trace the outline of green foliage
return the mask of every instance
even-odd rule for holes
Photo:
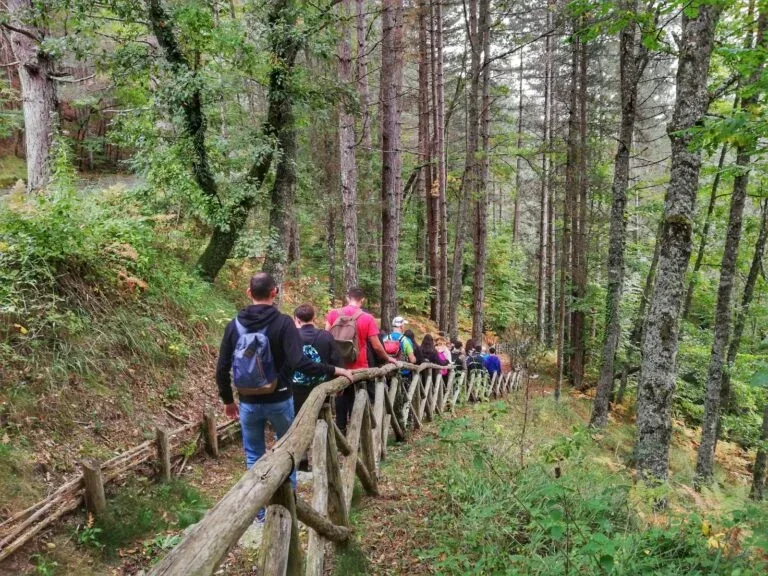
[[[35,568],[35,574],[39,576],[52,576],[57,573],[58,563],[42,554],[35,554],[30,558],[33,560]]]
[[[168,530],[181,530],[198,521],[204,514],[208,505],[196,489],[180,480],[175,480],[170,483],[157,485],[148,485],[144,482],[134,482],[120,488],[115,497],[110,499],[106,512],[94,523],[88,544],[92,541],[98,545],[107,557],[114,557],[121,547],[130,545],[143,536]],[[144,543],[145,552],[165,550],[174,545],[175,537],[163,535]]]
[[[447,575],[512,574],[546,575],[570,573],[625,575],[636,574],[677,575],[761,575],[768,567],[760,548],[766,544],[765,520],[759,510],[750,507],[719,519],[704,519],[697,515],[671,514],[665,522],[650,524],[637,512],[654,498],[634,489],[626,474],[612,472],[592,460],[596,450],[587,428],[578,427],[570,435],[557,437],[523,468],[517,467],[508,456],[495,450],[484,432],[466,429],[466,423],[459,419],[442,425],[441,438],[455,446],[451,463],[437,470],[435,480],[447,505],[429,520],[435,544],[418,555],[438,573]]]

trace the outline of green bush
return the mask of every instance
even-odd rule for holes
[[[434,545],[419,553],[422,560],[431,564],[438,575],[520,574],[549,576],[554,574],[657,575],[765,575],[768,565],[764,552],[768,537],[764,513],[753,507],[716,520],[690,515],[670,514],[667,520],[658,524],[650,523],[638,514],[638,498],[650,500],[657,496],[633,491],[631,479],[623,472],[611,472],[591,459],[597,449],[585,428],[578,428],[569,436],[557,438],[523,469],[488,449],[481,432],[466,429],[461,419],[442,425],[441,438],[455,445],[457,457],[450,465],[439,469],[434,483],[444,494],[440,500],[448,503],[430,522]]]

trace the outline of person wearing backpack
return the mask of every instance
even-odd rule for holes
[[[287,432],[295,416],[292,392],[293,372],[298,371],[311,377],[324,377],[343,376],[351,380],[352,376],[349,371],[324,362],[314,362],[304,355],[302,339],[292,319],[278,310],[273,304],[279,290],[271,275],[262,272],[252,276],[247,293],[252,303],[241,311],[226,327],[221,344],[216,373],[216,381],[228,418],[240,420],[247,468],[251,467],[265,452],[265,426],[268,421],[279,439]],[[238,393],[239,405],[234,400],[232,384]],[[296,487],[295,470],[290,477]],[[263,520],[263,509],[257,519]]]
[[[343,368],[343,361],[335,341],[330,332],[318,328],[314,325],[315,309],[309,304],[302,304],[294,310],[294,320],[303,344],[303,352],[305,356],[315,363],[322,363]],[[311,376],[297,370],[293,376],[293,395],[295,412],[298,413],[311,392],[316,386],[328,380],[327,375]]]
[[[319,329],[314,325],[315,311],[311,304],[302,304],[294,310],[294,321],[302,341],[304,355],[315,363],[323,363],[335,366],[343,366],[343,362],[333,336],[328,331]],[[328,380],[328,376],[310,376],[300,371],[296,371],[293,375],[293,388],[294,410],[297,415],[313,389],[320,384]],[[309,471],[309,465],[306,453],[297,467],[301,471]]]
[[[413,343],[404,333],[404,326],[408,323],[402,316],[397,316],[392,321],[392,332],[388,334],[384,339],[383,344],[385,350],[388,355],[398,361],[406,361],[415,364],[416,360]],[[410,371],[403,369],[402,372],[405,375],[410,374]]]
[[[466,359],[466,365],[467,371],[471,373],[475,371],[479,371],[486,373],[487,371],[482,353],[482,347],[479,345],[475,345],[474,349]]]
[[[358,287],[352,287],[347,291],[346,300],[347,304],[341,308],[331,310],[326,317],[325,329],[331,333],[335,340],[346,368],[350,370],[366,369],[372,364],[373,360],[368,358],[368,343],[378,359],[384,362],[396,362],[396,360],[388,356],[378,336],[379,331],[375,318],[362,309],[365,298],[364,291]],[[354,386],[348,386],[343,393],[336,395],[336,422],[341,431],[345,432],[354,402],[355,394]]]

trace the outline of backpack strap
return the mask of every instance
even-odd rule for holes
[[[240,337],[248,333],[246,328],[242,325],[237,317],[235,317],[234,321],[237,332]]]
[[[362,309],[358,309],[351,317],[355,321],[359,319],[359,317],[363,314],[363,310]]]

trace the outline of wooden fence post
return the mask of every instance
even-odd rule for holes
[[[156,445],[158,454],[159,474],[160,481],[169,482],[171,479],[171,472],[170,451],[168,431],[161,427],[156,428]]]
[[[203,417],[203,433],[205,450],[211,457],[219,457],[218,437],[217,433],[216,416],[215,409],[211,406],[206,406]]]
[[[267,508],[266,519],[263,535],[262,546],[264,554],[261,574],[278,576],[287,576],[289,563],[292,534],[292,520],[290,512],[284,507],[280,505],[272,505]]]
[[[323,408],[321,414],[327,425],[328,429],[326,447],[326,468],[328,479],[328,514],[334,523],[345,526],[349,525],[348,509],[345,502],[344,493],[335,434],[334,430],[335,424],[332,419],[330,405],[326,403]],[[323,457],[319,453],[316,458]]]
[[[385,402],[384,398],[386,394],[386,387],[385,380],[382,378],[376,380],[375,395],[375,400],[372,414],[375,425],[373,432],[373,449],[376,468],[378,468],[378,463],[380,459],[382,442],[386,440],[385,425],[389,426],[384,416],[386,412],[385,407]]]
[[[377,460],[374,447],[373,436],[379,430],[374,430],[371,425],[372,419],[370,405],[366,393],[366,403],[362,422],[360,443],[361,447],[361,457],[367,468],[370,476],[371,486],[364,486],[370,495],[378,495],[377,476]]]
[[[106,501],[103,480],[100,463],[93,459],[86,459],[81,462],[85,487],[84,498],[87,511],[95,516],[99,515],[106,509]]]
[[[288,538],[288,549],[285,575],[290,576],[301,576],[303,572],[303,555],[299,536],[296,509],[295,494],[290,479],[286,478],[285,482],[277,489],[270,501],[270,505],[267,509],[267,519],[264,530],[264,550],[267,551],[267,535],[269,528],[269,515],[270,509],[275,510],[272,515],[283,515],[286,510],[290,528],[288,534],[284,533],[283,518],[278,518],[276,523],[273,518],[273,524],[277,524],[278,530],[271,528],[272,535],[277,531],[282,536]],[[266,558],[267,554],[265,551],[265,575],[275,573],[266,569]],[[277,542],[272,543],[279,551],[282,546]]]
[[[315,510],[325,516],[328,512],[328,501],[329,491],[327,470],[328,466],[327,458],[322,456],[327,454],[328,437],[329,433],[327,423],[323,420],[318,420],[312,445],[313,461],[313,494],[312,505]],[[325,556],[325,539],[314,530],[310,529],[309,533],[307,551],[307,576],[322,576]]]

